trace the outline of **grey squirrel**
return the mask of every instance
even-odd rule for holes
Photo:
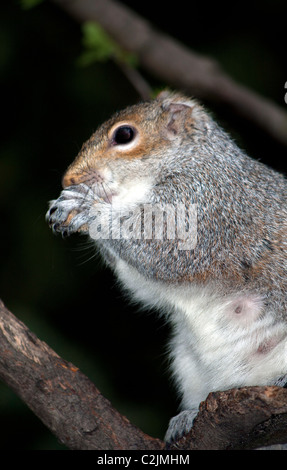
[[[173,336],[170,345],[173,372],[181,399],[181,413],[171,420],[166,436],[167,441],[174,440],[189,429],[198,410],[199,403],[207,398],[208,392],[252,385],[284,385],[287,380],[287,309],[286,301],[287,283],[287,183],[282,175],[246,155],[218,125],[198,102],[179,93],[162,92],[156,99],[134,105],[116,114],[99,128],[83,146],[80,152],[63,177],[63,189],[58,199],[51,201],[47,217],[53,230],[67,236],[78,231],[92,236],[103,257],[132,297],[147,306],[156,308],[166,315],[173,328]],[[155,236],[156,228],[153,224],[147,237],[144,225],[146,214],[152,217],[154,207],[166,211],[161,220],[160,236]],[[182,239],[188,242],[188,237],[178,237],[180,231],[192,237],[191,246],[182,244]],[[183,212],[173,214],[171,209],[180,205],[188,208]],[[121,236],[120,223],[126,229],[125,236]]]

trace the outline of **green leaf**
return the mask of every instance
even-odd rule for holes
[[[97,23],[91,22],[85,22],[82,27],[83,37],[82,42],[84,47],[84,51],[80,57],[79,61],[81,65],[88,65],[95,61],[105,61],[116,55],[117,55],[118,46],[106,33]]]
[[[84,49],[78,60],[78,65],[86,66],[98,61],[103,62],[111,59],[120,62],[125,63],[133,67],[137,67],[137,60],[136,56],[122,49],[105,31],[100,25],[94,22],[87,22],[82,25],[83,38],[82,43]]]
[[[44,0],[20,0],[21,7],[26,10],[30,9],[36,6],[41,3],[43,3]]]

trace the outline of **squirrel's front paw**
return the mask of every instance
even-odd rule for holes
[[[89,211],[88,196],[88,191],[84,191],[82,187],[74,187],[72,186],[63,190],[59,198],[50,202],[50,206],[46,216],[48,222],[53,231],[61,233],[63,237],[69,236],[70,234],[78,231],[87,232],[88,215]]]
[[[186,410],[180,413],[171,419],[169,423],[169,426],[164,439],[168,444],[175,441],[185,434],[189,432],[193,424],[194,419],[198,413],[198,409],[193,409],[189,410]]]

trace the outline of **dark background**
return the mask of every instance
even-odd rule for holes
[[[80,68],[77,61],[83,50],[81,26],[55,5],[47,1],[33,9],[24,10],[21,2],[2,0],[0,8],[1,133],[0,152],[0,225],[1,229],[0,258],[0,296],[10,310],[59,354],[76,365],[94,381],[104,395],[111,400],[115,407],[146,432],[162,438],[170,416],[177,412],[176,395],[169,378],[166,344],[169,333],[168,327],[154,314],[140,311],[123,299],[111,273],[103,268],[91,244],[83,237],[76,235],[67,240],[54,236],[45,221],[48,200],[58,197],[63,172],[76,155],[82,144],[103,120],[116,110],[138,100],[137,94],[118,68],[110,61]],[[125,2],[164,31],[175,37],[196,51],[214,57],[234,79],[286,108],[284,84],[287,80],[286,61],[286,8],[284,0],[228,4],[197,2]],[[0,384],[0,449],[62,449],[57,440],[5,384]],[[286,171],[286,150],[251,126],[241,122],[208,103],[209,107],[244,148],[253,156],[281,170]],[[152,87],[168,86],[144,74]]]

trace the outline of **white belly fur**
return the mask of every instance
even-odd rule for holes
[[[117,260],[116,273],[124,287],[128,289],[132,297],[148,307],[155,307],[166,314],[174,327],[174,334],[170,348],[173,361],[172,367],[179,391],[182,396],[182,408],[187,409],[197,407],[200,401],[204,400],[209,392],[248,385],[266,385],[274,383],[278,377],[287,373],[286,348],[287,327],[285,323],[274,323],[272,312],[263,311],[263,299],[253,293],[241,293],[225,296],[211,286],[200,287],[192,284],[172,286],[162,282],[146,279],[133,268],[123,261]]]

